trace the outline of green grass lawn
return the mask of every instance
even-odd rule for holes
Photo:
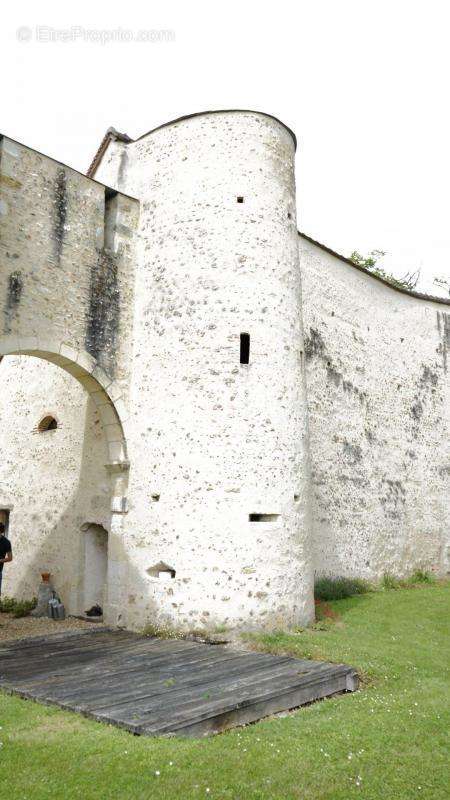
[[[295,635],[280,634],[258,637],[257,645],[273,651],[346,662],[357,667],[366,678],[361,691],[319,702],[289,714],[204,740],[153,739],[134,736],[72,714],[0,694],[0,799],[11,800],[77,799],[136,800],[143,798],[231,798],[235,800],[280,799],[348,800],[352,798],[393,800],[419,798],[448,799],[450,792],[447,731],[450,727],[448,669],[450,661],[449,611],[450,585],[441,585],[370,593],[330,604],[341,617],[328,631],[311,630]]]

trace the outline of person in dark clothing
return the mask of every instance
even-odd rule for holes
[[[5,531],[5,527],[4,523],[0,523],[0,597],[1,595],[1,587],[2,581],[3,565],[12,561],[12,550],[10,541],[6,538]]]

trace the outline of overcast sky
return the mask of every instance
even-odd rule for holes
[[[422,268],[421,289],[439,293],[432,283],[433,276],[450,276],[450,120],[449,99],[450,54],[448,2],[321,0],[296,1],[229,0],[225,3],[203,0],[123,1],[62,3],[16,1],[2,6],[0,57],[2,70],[0,131],[84,172],[110,124],[134,138],[164,122],[184,114],[215,108],[249,108],[274,114],[295,130],[299,143],[297,158],[297,199],[300,230],[347,255],[355,248],[365,253],[374,248],[389,251],[383,263],[396,275]]]

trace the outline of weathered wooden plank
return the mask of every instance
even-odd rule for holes
[[[64,650],[55,650],[47,649],[43,645],[37,653],[27,653],[22,656],[12,653],[2,656],[0,653],[0,670],[3,672],[7,670],[10,665],[17,671],[29,667],[31,654],[34,669],[45,667],[51,662],[55,667],[59,664],[64,665],[71,660],[86,661],[93,660],[99,655],[123,651],[127,649],[127,643],[111,644],[107,642],[100,646],[78,647],[75,645]]]
[[[103,707],[109,710],[132,704],[141,703],[159,697],[163,703],[175,703],[174,690],[184,693],[188,690],[192,690],[200,686],[203,692],[226,676],[226,680],[231,680],[233,676],[249,674],[255,679],[262,670],[274,670],[274,665],[256,666],[250,658],[230,657],[217,663],[208,662],[204,665],[197,662],[195,670],[185,672],[174,679],[175,683],[171,684],[172,678],[160,673],[148,676],[140,675],[140,679],[127,689],[122,686],[111,687],[109,692],[103,693],[102,687],[93,687],[90,691],[81,693],[74,691],[70,696],[52,691],[52,696],[67,703],[76,703],[77,708],[87,707],[100,709]]]
[[[144,640],[140,643],[144,649],[140,657],[136,657],[136,648],[132,649],[130,658],[128,658],[128,650],[114,653],[112,659],[109,651],[98,655],[94,662],[86,661],[75,652],[71,659],[56,663],[52,661],[44,666],[39,659],[35,659],[34,663],[27,658],[27,669],[19,669],[15,663],[9,665],[7,670],[2,669],[0,680],[31,688],[40,684],[50,681],[56,685],[66,682],[75,682],[78,686],[84,681],[88,683],[99,674],[106,675],[117,672],[120,682],[120,676],[124,676],[159,666],[163,669],[173,668],[179,663],[188,660],[192,665],[197,659],[202,660],[206,651],[211,654],[209,658],[218,658],[220,654],[214,655],[215,648],[177,641],[169,642],[157,641],[156,644]]]
[[[236,676],[206,679],[199,686],[183,687],[179,690],[174,689],[166,694],[153,695],[136,703],[133,698],[119,707],[114,708],[114,699],[111,700],[111,706],[102,712],[106,715],[129,721],[135,724],[142,723],[151,718],[161,717],[166,720],[169,707],[172,720],[180,716],[185,717],[186,710],[191,711],[198,706],[203,707],[217,698],[219,705],[228,698],[238,701],[250,695],[270,691],[275,687],[275,691],[286,686],[308,684],[322,679],[321,675],[312,674],[304,675],[293,674],[291,666],[282,665],[278,668],[268,666],[261,676],[250,669],[248,672]],[[330,664],[325,674],[331,676],[337,672]]]
[[[8,640],[0,646],[0,651],[19,648],[24,650],[28,649],[33,650],[36,645],[47,643],[55,644],[62,640],[66,644],[68,640],[75,639],[82,637],[102,634],[107,633],[124,634],[128,635],[129,631],[119,631],[104,627],[100,627],[90,630],[86,630],[62,631],[44,635],[29,636],[20,639]],[[55,621],[55,632],[58,623]]]
[[[216,648],[207,648],[191,651],[187,648],[181,646],[170,653],[158,654],[157,649],[151,652],[145,651],[141,656],[131,656],[129,661],[125,653],[110,659],[106,657],[93,663],[85,665],[67,666],[56,672],[41,674],[33,679],[21,682],[22,688],[31,689],[51,679],[55,686],[63,684],[69,687],[73,684],[82,690],[84,685],[88,685],[97,680],[101,681],[102,687],[115,682],[123,686],[126,678],[132,679],[136,676],[148,675],[153,672],[163,672],[173,674],[185,668],[190,670],[196,664],[206,660],[211,661],[219,660],[224,657],[215,652]]]
[[[222,693],[220,697],[199,703],[195,700],[180,705],[169,715],[149,715],[147,723],[143,717],[137,718],[128,719],[135,727],[138,732],[142,728],[146,732],[165,733],[205,722],[205,720],[247,708],[253,704],[271,706],[273,700],[278,703],[279,699],[292,694],[303,698],[299,705],[348,688],[348,675],[344,670],[331,670],[297,680],[281,679],[272,680],[271,678],[256,682],[251,686],[239,682]],[[279,710],[294,708],[295,704],[282,706]]]
[[[137,673],[132,681],[124,682],[121,675],[112,679],[106,674],[103,679],[93,678],[89,685],[77,686],[75,681],[71,679],[69,685],[65,685],[63,679],[55,686],[51,677],[45,681],[36,682],[33,686],[20,685],[23,694],[45,700],[52,698],[66,705],[80,708],[98,699],[102,705],[120,702],[125,698],[125,702],[156,694],[171,693],[173,676],[175,676],[177,690],[181,685],[195,685],[208,679],[213,681],[228,671],[230,662],[237,664],[242,675],[248,672],[255,674],[265,663],[258,660],[255,665],[250,654],[239,654],[228,651],[221,659],[191,662],[181,671],[162,669],[149,670]],[[271,663],[270,668],[275,666]]]
[[[131,660],[139,651],[147,652],[149,645],[170,661],[174,652],[190,650],[203,646],[193,643],[174,640],[170,642],[158,639],[146,641],[141,639],[137,643],[133,640],[129,646],[125,641],[117,646],[80,648],[69,649],[61,653],[54,653],[50,651],[44,654],[39,653],[32,660],[28,655],[22,659],[18,657],[5,663],[0,659],[0,675],[4,680],[11,674],[16,681],[25,679],[30,675],[38,675],[42,673],[52,675],[71,668],[74,664],[78,668],[96,667],[94,662],[103,660],[111,662],[116,657],[120,659],[124,655]]]
[[[191,675],[196,674],[205,663],[207,667],[212,667],[217,663],[221,665],[233,658],[243,659],[230,651],[228,656],[219,658],[217,654],[204,653],[196,654],[195,659],[188,658],[187,654],[177,653],[178,659],[171,662],[166,659],[160,661],[156,658],[150,660],[127,673],[122,669],[118,671],[111,671],[107,669],[99,675],[97,671],[83,681],[78,681],[76,673],[72,671],[69,675],[61,673],[55,682],[52,675],[37,680],[31,683],[21,684],[21,688],[38,693],[50,690],[56,697],[69,700],[71,696],[80,698],[85,695],[100,694],[105,690],[109,691],[122,690],[128,695],[132,695],[137,686],[140,692],[144,684],[152,685],[155,680],[169,681],[183,674]]]
[[[75,647],[79,644],[87,647],[92,646],[100,647],[106,642],[119,641],[123,638],[125,641],[130,636],[129,632],[121,631],[117,631],[118,637],[114,636],[115,632],[109,629],[100,629],[95,631],[69,632],[9,641],[0,646],[0,657],[7,657],[10,652],[16,658],[20,653],[24,658],[28,652],[35,654],[40,650],[47,650],[58,651],[58,649],[66,650],[68,646]]]
[[[171,734],[179,736],[196,737],[218,733],[233,727],[250,723],[279,712],[294,709],[317,700],[339,693],[357,690],[357,679],[353,678],[350,683],[348,675],[342,675],[326,682],[317,683],[308,687],[293,687],[284,692],[278,692],[270,697],[252,699],[246,703],[230,704],[228,708],[189,720],[177,727],[171,722],[166,723],[165,727],[154,728],[145,725],[133,731],[142,735],[166,735]]]

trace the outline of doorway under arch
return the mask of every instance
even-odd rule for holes
[[[84,568],[83,585],[82,606],[81,613],[86,614],[96,606],[103,611],[107,601],[108,542],[108,531],[101,525],[94,523],[87,523],[82,526],[84,545]]]
[[[121,586],[121,563],[117,564],[117,554],[123,537],[124,515],[127,509],[128,462],[126,441],[123,423],[125,408],[121,388],[102,371],[90,355],[67,345],[28,339],[13,343],[9,337],[0,337],[0,363],[3,356],[25,356],[35,360],[40,359],[56,366],[76,378],[93,402],[100,422],[99,430],[104,438],[105,446],[102,464],[105,468],[104,490],[107,503],[100,515],[99,522],[104,522],[108,528],[98,525],[78,544],[78,552],[81,557],[79,565],[74,571],[72,582],[68,576],[68,564],[77,565],[78,558],[69,556],[62,546],[59,559],[54,530],[49,527],[40,539],[36,539],[33,547],[24,548],[24,556],[29,558],[29,568],[24,566],[17,578],[17,591],[32,595],[36,590],[36,576],[41,575],[37,565],[42,561],[47,569],[46,559],[55,563],[54,578],[61,584],[63,601],[72,609],[71,613],[81,613],[98,603],[105,611],[104,617],[111,624],[115,624],[116,609]],[[1,505],[6,506],[15,502],[15,480],[6,481],[4,492],[0,492]],[[109,587],[108,572],[108,554],[112,550],[116,577]],[[32,497],[33,510],[40,511],[45,522],[47,509],[39,506],[39,492]],[[77,535],[76,540],[81,536],[79,527],[73,528],[72,533],[66,528],[65,536]],[[40,530],[39,525],[28,524],[23,527],[23,531]],[[16,522],[19,528],[22,522],[17,515]],[[52,460],[48,458],[46,464],[47,469]],[[64,530],[64,520],[58,526]],[[83,561],[84,547],[87,551]],[[59,440],[53,439],[53,446]]]

